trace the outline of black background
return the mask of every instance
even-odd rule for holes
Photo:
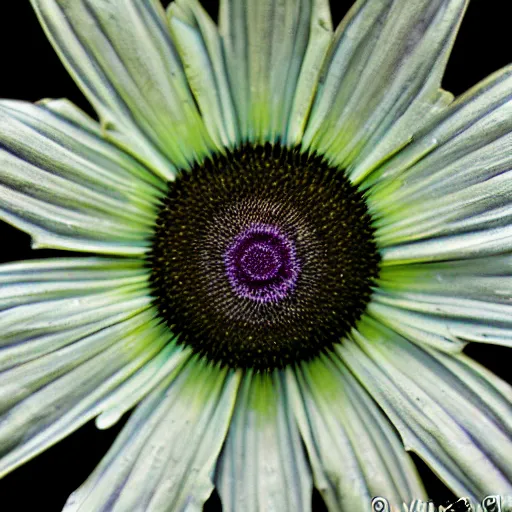
[[[98,431],[91,422],[39,456],[13,472],[0,481],[0,510],[7,512],[42,511],[60,511],[68,495],[84,481],[110,446],[126,419],[106,431]],[[3,4],[0,13],[0,49],[1,55],[0,98],[10,98],[34,101],[47,97],[66,97],[94,116],[88,104],[62,66],[45,37],[27,0],[14,0]],[[506,1],[472,0],[459,34],[443,83],[444,88],[456,94],[460,94],[490,73],[509,63],[511,59],[509,17]],[[5,224],[0,222],[0,262],[60,255],[58,251],[43,250],[31,252],[28,236]],[[506,379],[504,361],[510,358],[510,351],[506,348],[473,344],[466,352]],[[454,496],[435,477],[422,462],[415,458],[429,493],[436,501],[441,502]],[[335,26],[351,5],[350,1],[331,2]],[[213,495],[205,510],[220,510],[218,496]],[[215,18],[217,8],[216,2],[203,2]],[[314,511],[325,510],[317,495],[314,499]]]

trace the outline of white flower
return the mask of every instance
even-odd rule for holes
[[[218,28],[196,0],[175,0],[165,13],[157,0],[30,0],[55,49],[99,115],[99,125],[67,101],[0,101],[0,218],[32,235],[33,246],[94,253],[94,257],[63,258],[4,264],[0,270],[0,476],[11,471],[93,418],[105,429],[137,405],[122,433],[92,475],[68,500],[66,511],[199,510],[216,486],[226,511],[310,511],[312,486],[319,489],[330,511],[367,511],[373,496],[385,496],[393,506],[426,496],[407,451],[415,451],[455,493],[479,501],[485,494],[512,494],[512,391],[510,386],[461,352],[467,342],[512,345],[512,67],[499,71],[456,100],[439,86],[466,0],[359,0],[334,33],[327,0],[222,0]]]

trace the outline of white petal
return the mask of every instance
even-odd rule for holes
[[[146,241],[152,232],[157,206],[164,184],[133,159],[102,139],[99,127],[74,106],[65,102],[47,102],[37,105],[14,101],[0,101],[0,217],[32,235],[36,246],[42,246],[123,254],[139,254],[145,251]]]
[[[498,73],[470,91],[424,132],[419,134],[415,142],[368,180],[365,186],[371,186],[368,197],[369,204],[376,218],[377,236],[380,246],[386,247],[423,240],[440,239],[448,244],[462,233],[484,240],[487,232],[504,232],[512,217],[512,155],[512,67]],[[462,251],[467,256],[473,252]]]
[[[178,56],[171,39],[164,11],[159,3],[152,0],[130,0],[123,2],[112,0],[30,0],[50,40],[69,71],[98,112],[106,135],[129,152],[133,152],[158,174],[167,179],[172,178],[176,167],[187,167],[191,161],[206,155],[212,144],[196,107]]]
[[[174,344],[170,342],[159,354],[141,368],[133,378],[123,383],[102,402],[102,413],[95,419],[96,426],[100,429],[105,429],[109,428],[113,425],[128,411],[136,405],[147,395],[156,388],[159,383],[171,374],[178,365],[190,356],[190,350],[184,349],[178,353]]]
[[[139,388],[135,392],[123,394],[133,403],[142,397],[140,388],[147,379],[139,369],[156,356],[150,365],[154,371],[158,363],[158,353],[171,335],[166,327],[158,327],[147,289],[147,272],[141,261],[122,259],[79,258],[62,259],[7,263],[0,268],[0,410],[0,475],[8,472],[53,444],[111,405],[122,389],[128,390],[130,381],[136,380]],[[171,344],[165,351],[166,360],[171,358],[173,348]]]
[[[55,443],[103,411],[103,401],[124,382],[137,375],[137,371],[154,358],[168,343],[171,335],[166,327],[159,326],[158,320],[154,320],[155,312],[150,309],[125,320],[111,319],[119,322],[77,340],[71,340],[72,344],[1,373],[3,406],[8,408],[0,418],[0,451],[3,456],[0,460],[0,475],[7,473]]]
[[[302,365],[300,369],[288,372],[291,401],[312,465],[315,485],[320,491],[329,509],[346,512],[366,511],[373,496],[385,496],[394,507],[400,507],[402,503],[426,496],[412,462],[404,450],[399,439],[388,422],[368,395],[340,361],[326,357]]]
[[[357,183],[388,155],[407,143],[411,137],[432,115],[451,101],[451,96],[440,89],[440,82],[467,0],[359,0],[338,28],[304,137],[304,144],[325,154],[338,165],[346,167],[352,180]]]
[[[131,317],[150,306],[151,298],[125,290],[115,292],[92,293],[79,297],[54,300],[21,306],[0,313],[0,324],[3,329],[0,344],[3,348],[0,352],[0,371],[55,351],[102,329]],[[63,353],[56,356],[59,362],[63,361]],[[52,365],[45,363],[45,368]]]
[[[443,314],[443,307],[439,308],[438,315],[435,311],[436,305],[425,311],[421,311],[422,304],[413,309],[420,309],[421,312],[412,311],[406,307],[397,307],[393,304],[387,304],[377,300],[368,308],[371,315],[386,325],[412,341],[427,344],[444,351],[451,352],[460,352],[467,342],[475,342],[488,343],[512,347],[512,334],[509,320],[502,325],[483,322],[478,307],[467,310],[459,309],[457,315],[452,315],[452,311],[446,310]],[[461,312],[465,314],[461,319]]]
[[[364,318],[352,335],[357,344],[349,341],[337,347],[338,353],[386,413],[399,431],[407,449],[415,451],[457,495],[468,496],[477,501],[490,490],[506,495],[512,491],[512,408],[510,407],[512,392],[509,386],[470,363],[463,357],[444,354],[414,345],[377,322]]]
[[[313,0],[310,27],[310,36],[304,56],[297,83],[287,129],[287,144],[297,144],[301,143],[315,96],[318,89],[324,62],[327,57],[328,51],[333,39],[332,25],[330,17],[330,9],[327,2]]]
[[[225,512],[252,512],[261,511],[298,512],[311,510],[311,478],[302,447],[298,430],[288,403],[288,387],[280,371],[269,374],[245,374],[233,419],[221,457],[217,471],[217,483],[223,506]]]
[[[174,510],[200,510],[213,489],[212,476],[216,461],[226,434],[234,405],[239,381],[239,374],[211,367],[194,358],[184,365],[180,363],[137,408],[112,447],[86,482],[68,500],[64,511],[108,510],[113,512],[141,510],[161,511]]]
[[[59,258],[53,259],[33,260],[9,263],[0,265],[0,291],[1,295],[0,310],[25,304],[65,298],[74,298],[100,292],[111,292],[113,296],[124,296],[131,291],[138,292],[142,295],[147,294],[148,272],[142,260],[95,258]]]
[[[71,168],[69,172],[79,181],[86,180],[94,181],[97,188],[101,190],[115,186],[122,193],[133,200],[137,199],[141,203],[154,204],[157,191],[165,191],[165,181],[158,177],[138,161],[117,148],[104,139],[100,125],[67,99],[44,99],[35,104],[16,100],[4,100],[0,102],[4,115],[9,116],[23,124],[23,128],[34,137],[39,136],[38,140],[46,139],[54,143],[51,147],[60,146],[62,152],[68,159],[59,166],[54,160],[53,164],[59,169],[64,163]],[[73,157],[81,157],[83,165],[87,165],[87,171],[75,168]],[[24,141],[11,136],[10,139],[23,147]],[[46,148],[39,142],[38,146],[43,152]],[[47,155],[51,162],[52,155],[50,151]]]
[[[510,299],[512,295],[512,256],[505,255],[447,262],[386,266],[382,267],[379,279],[378,288],[368,309],[369,313],[377,319],[411,340],[426,343],[445,350],[461,350],[467,341],[477,341],[512,346],[512,305]]]
[[[387,211],[385,215],[376,222],[377,231],[376,236],[381,247],[406,243],[429,238],[467,233],[499,227],[510,223],[512,215],[512,157],[509,152],[512,147],[512,132],[495,144],[490,144],[483,150],[474,152],[457,164],[458,169],[450,166],[448,179],[438,176],[433,190],[427,191],[428,183],[424,183],[421,194],[411,194],[405,202],[397,198],[394,204],[398,211]],[[449,180],[455,181],[458,190],[450,191]],[[491,176],[481,175],[484,168]],[[495,163],[500,158],[500,168],[496,168]],[[434,193],[436,197],[428,197],[426,193]],[[477,183],[471,184],[471,181],[479,179]],[[511,127],[512,131],[512,108],[511,110]]]
[[[399,265],[387,265],[382,268],[379,275],[379,288],[395,292],[430,292],[430,293],[450,296],[454,295],[477,299],[489,298],[496,302],[508,303],[507,297],[512,293],[512,284],[509,277],[512,273],[512,254],[507,254],[484,258],[461,259],[452,261]]]
[[[474,232],[451,235],[406,244],[387,247],[381,251],[384,264],[395,263],[403,264],[407,262],[428,261],[436,261],[476,257],[487,257],[512,251],[512,224],[501,227],[484,229]]]
[[[222,0],[220,7],[220,31],[224,45],[231,88],[238,115],[241,138],[245,140],[274,141],[280,138],[285,140],[290,126],[289,142],[299,142],[319,76],[321,63],[331,38],[331,23],[327,0]]]
[[[174,37],[174,41],[184,64],[184,70],[193,93],[205,122],[206,127],[218,147],[233,146],[238,142],[238,129],[236,115],[229,86],[221,39],[217,27],[197,0],[177,0],[170,4],[168,10],[169,24]]]
[[[413,342],[426,344],[443,351],[451,353],[456,352],[461,352],[465,345],[466,341],[462,335],[462,328],[457,331],[457,323],[445,321],[442,317],[438,319],[410,311],[394,307],[380,302],[377,296],[375,301],[368,305],[367,312],[374,318],[395,331]]]
[[[384,264],[478,257],[503,253],[512,248],[512,235],[510,224],[512,217],[512,161],[510,149],[512,145],[512,68],[507,68],[490,77],[464,95],[419,134],[414,142],[365,181],[364,187],[368,189],[368,203],[376,222],[378,244],[383,248]]]

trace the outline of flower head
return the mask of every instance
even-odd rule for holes
[[[0,267],[0,407],[0,475],[6,474],[91,419],[105,429],[137,405],[117,441],[88,479],[68,500],[66,511],[200,509],[216,486],[225,510],[310,510],[312,487],[317,487],[330,511],[366,511],[374,496],[385,496],[394,507],[426,495],[407,451],[415,451],[454,492],[478,501],[486,494],[512,493],[512,388],[461,352],[468,342],[512,345],[511,226],[512,69],[504,68],[456,100],[439,85],[467,0],[359,0],[335,32],[332,28],[327,0],[222,0],[218,27],[196,0],[175,0],[165,12],[157,0],[30,0],[43,27],[65,65],[97,111],[99,124],[67,101],[0,101],[0,218],[31,234],[34,246],[96,254],[7,264]]]

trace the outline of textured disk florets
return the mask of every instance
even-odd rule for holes
[[[363,195],[348,180],[342,170],[330,167],[322,157],[275,145],[247,145],[214,156],[184,172],[171,182],[157,218],[148,264],[151,269],[151,284],[157,309],[179,341],[212,361],[236,368],[272,369],[312,358],[341,340],[362,315],[370,298],[373,282],[378,273],[380,259],[374,239],[374,233]]]

